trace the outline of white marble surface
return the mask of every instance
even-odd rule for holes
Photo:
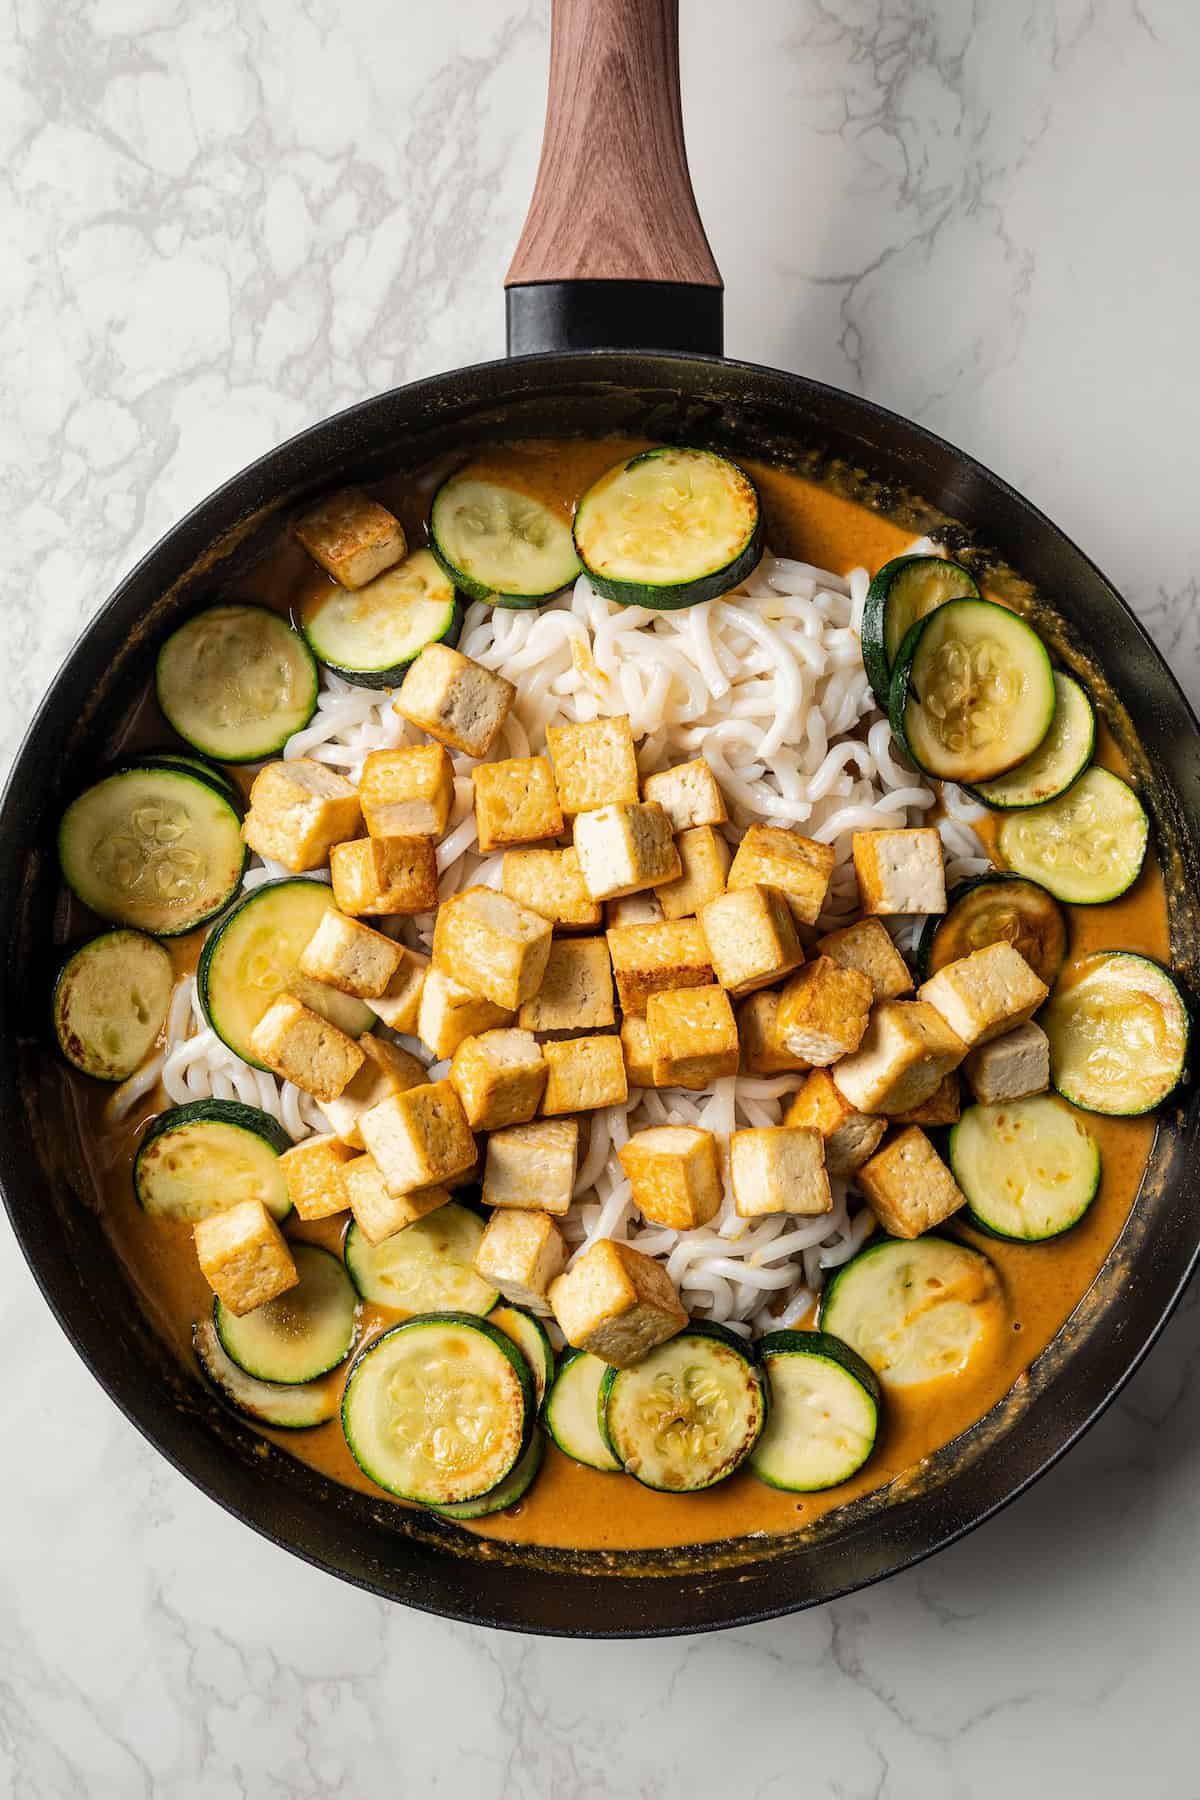
[[[0,1483],[0,1795],[4,1799],[358,1795],[534,1796],[981,1797],[1027,1794],[1194,1796],[1194,1661],[1200,1578],[1194,1499],[1200,1477],[1195,1304],[1187,1305],[1124,1398],[1063,1466],[983,1533],[908,1576],[819,1613],[701,1641],[620,1646],[549,1643],[472,1631],[384,1606],[309,1570],[241,1530],[154,1457],[96,1388],[47,1317],[6,1234],[0,1254],[3,1479]],[[0,749],[9,754],[58,658],[122,571],[175,517],[249,457],[335,407],[409,377],[502,351],[500,280],[532,184],[547,43],[543,0],[407,0],[0,0],[0,463],[5,521],[7,682],[0,706]],[[1195,100],[1200,70],[1200,10],[1178,0],[684,0],[686,110],[696,187],[727,282],[730,351],[825,377],[914,414],[1032,492],[1117,580],[1200,696],[1194,503],[1200,238],[1195,229]]]

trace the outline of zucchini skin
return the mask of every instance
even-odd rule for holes
[[[148,751],[115,764],[110,773],[121,773],[136,769],[160,769],[189,773],[209,784],[238,811],[239,817],[245,814],[245,800],[241,790],[233,779],[216,763],[196,752]]]
[[[475,1500],[441,1506],[431,1506],[430,1510],[447,1519],[465,1521],[498,1513],[516,1505],[530,1489],[540,1471],[544,1459],[546,1439],[539,1429],[534,1432],[527,1450],[506,1479],[488,1494]]]
[[[139,1146],[138,1156],[166,1132],[197,1123],[216,1122],[253,1133],[280,1154],[292,1147],[292,1140],[282,1126],[265,1111],[239,1102],[213,1098],[207,1098],[171,1107],[158,1115],[149,1123]]]
[[[447,557],[432,537],[429,548],[442,571],[458,590],[470,600],[481,601],[493,607],[508,610],[537,610],[562,590],[558,587],[533,596],[502,595],[469,576]],[[461,620],[453,638],[447,636],[441,640],[452,647],[457,643],[461,628]]]
[[[741,1337],[716,1321],[692,1320],[676,1336],[655,1349],[662,1349],[688,1338],[699,1338],[718,1343],[740,1356],[757,1388],[759,1399],[758,1429],[754,1438],[745,1444],[737,1461],[732,1467],[720,1469],[708,1479],[687,1488],[662,1487],[647,1480],[641,1472],[632,1477],[654,1491],[672,1493],[699,1492],[718,1485],[745,1464],[766,1425],[770,1409],[770,1388],[756,1344]],[[601,1381],[598,1396],[598,1424],[604,1444],[621,1470],[630,1474],[612,1433],[608,1416],[610,1398],[621,1375],[637,1372],[635,1364],[632,1371],[609,1366]]]
[[[772,1357],[786,1358],[801,1356],[834,1365],[864,1391],[873,1412],[873,1429],[864,1454],[854,1466],[828,1480],[821,1481],[793,1479],[784,1480],[772,1474],[756,1459],[756,1451],[751,1451],[750,1466],[757,1479],[778,1491],[808,1493],[827,1491],[851,1479],[870,1459],[876,1447],[883,1418],[884,1398],[882,1385],[875,1373],[857,1351],[838,1337],[818,1329],[803,1331],[786,1328],[764,1334],[755,1345],[765,1370],[767,1389],[771,1389],[770,1361]]]
[[[881,566],[869,585],[864,608],[861,631],[862,658],[869,683],[880,707],[886,714],[889,709],[889,693],[892,670],[886,647],[886,619],[887,603],[894,584],[905,568],[916,562],[947,562],[942,557],[909,553],[892,558]],[[955,561],[947,564],[957,570],[972,584],[960,597],[979,597],[978,587],[969,571]]]
[[[559,1358],[553,1381],[549,1385],[543,1405],[543,1423],[546,1431],[560,1452],[570,1460],[599,1473],[608,1474],[624,1473],[622,1466],[608,1447],[600,1421],[598,1408],[595,1423],[601,1451],[611,1459],[603,1464],[587,1460],[566,1442],[555,1427],[554,1392],[573,1366],[589,1353],[579,1348],[568,1348]]]
[[[983,790],[985,786],[964,785],[964,790],[980,803],[995,812],[1029,811],[1063,797],[1082,777],[1094,761],[1096,736],[1096,708],[1091,696],[1084,684],[1073,675],[1063,678],[1078,691],[1086,705],[1089,716],[1089,726],[1086,747],[1073,774],[1053,792],[1029,801],[999,799]],[[989,785],[996,786],[1015,779],[1023,765]],[[1056,685],[1062,671],[1056,671]]]
[[[226,1356],[210,1317],[192,1324],[192,1343],[201,1375],[206,1387],[236,1416],[271,1429],[293,1431],[316,1429],[338,1416],[338,1402],[331,1384],[322,1382],[291,1387],[261,1382],[247,1376]],[[278,1401],[281,1411],[301,1400],[307,1385],[314,1387],[312,1416],[301,1418],[271,1417],[265,1408]],[[233,1390],[235,1380],[267,1390],[264,1411],[238,1401]],[[216,1356],[224,1357],[230,1365],[232,1376],[228,1386],[220,1377]]]
[[[363,671],[318,655],[307,634],[303,633],[306,642],[324,669],[356,686],[374,690],[388,690],[399,686],[419,653],[401,662],[377,671]],[[449,627],[439,638],[427,640],[452,648],[457,647],[461,634],[466,612],[460,596],[456,594]],[[458,578],[433,551],[444,573],[457,584]]]

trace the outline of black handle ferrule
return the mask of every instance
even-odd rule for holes
[[[577,280],[511,285],[506,290],[507,351],[510,356],[551,351],[595,349],[662,350],[715,355],[723,353],[723,288],[713,286],[618,280]]]

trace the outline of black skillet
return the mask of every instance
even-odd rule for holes
[[[513,1629],[594,1636],[684,1633],[770,1617],[870,1583],[944,1546],[995,1512],[1051,1465],[1112,1400],[1164,1325],[1193,1267],[1200,1243],[1197,1183],[1187,1163],[1200,1112],[1193,1092],[1164,1115],[1135,1213],[1089,1297],[1010,1399],[911,1478],[786,1540],[732,1543],[679,1555],[485,1554],[457,1529],[332,1485],[258,1438],[218,1406],[172,1355],[136,1301],[99,1221],[64,1077],[42,1033],[57,891],[53,828],[63,806],[112,750],[166,633],[247,569],[295,502],[350,481],[371,481],[492,438],[628,431],[770,457],[850,484],[882,509],[956,521],[955,546],[1021,573],[1045,602],[1059,653],[1088,674],[1148,801],[1171,897],[1175,961],[1194,986],[1200,819],[1200,741],[1195,720],[1166,666],[1116,593],[1078,549],[1010,487],[926,431],[862,399],[792,375],[721,359],[721,285],[690,195],[678,101],[676,0],[556,0],[546,140],[536,193],[508,286],[509,360],[433,378],[361,403],[262,457],[190,513],[127,577],[81,638],[46,697],[13,768],[0,813],[0,926],[6,951],[0,983],[0,1177],[13,1227],[49,1305],[99,1382],[148,1439],[193,1482],[265,1536],[343,1578],[421,1609]]]

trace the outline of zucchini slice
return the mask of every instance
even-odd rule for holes
[[[1120,897],[1137,879],[1145,858],[1149,835],[1148,818],[1136,794],[1125,782],[1104,768],[1092,766],[1062,796],[1032,810],[1015,812],[1001,821],[997,848],[1011,870],[1040,882],[1060,901],[1076,904],[1100,904]]]
[[[1064,913],[1055,898],[1035,881],[1009,874],[986,874],[960,884],[949,895],[947,913],[927,919],[915,954],[921,983],[946,965],[993,943],[1008,942],[1016,948],[1048,987],[1053,987],[1067,952],[1067,927]]]
[[[209,921],[226,907],[239,889],[248,855],[240,832],[240,812],[228,797],[205,778],[183,768],[133,767],[108,776],[83,792],[66,809],[58,831],[58,854],[63,877],[76,896],[101,918],[163,936],[179,936]]]
[[[205,609],[174,632],[160,648],[156,668],[156,691],[160,710],[176,733],[201,754],[227,763],[261,761],[280,752],[288,738],[307,724],[315,711],[319,687],[317,666],[304,639],[282,616],[258,605],[221,604]]]
[[[990,1261],[980,1252],[939,1236],[926,1235],[911,1242],[887,1238],[869,1245],[835,1274],[823,1292],[819,1322],[821,1329],[845,1341],[863,1357],[887,1389],[908,1387],[960,1374],[985,1345],[1004,1315],[1003,1291]]]
[[[1130,951],[1104,951],[1088,956],[1078,973],[1055,990],[1039,1018],[1050,1040],[1051,1083],[1073,1105],[1102,1115],[1129,1116],[1149,1112],[1166,1100],[1185,1074],[1190,1028],[1189,1012],[1175,979],[1155,961]]]
[[[609,1448],[625,1471],[645,1486],[668,1492],[699,1491],[731,1476],[756,1446],[765,1422],[768,1401],[762,1368],[749,1344],[716,1323],[694,1321],[676,1336],[653,1349],[632,1368],[605,1370],[598,1397],[600,1426]]]
[[[344,1245],[345,1266],[361,1298],[403,1314],[421,1314],[447,1310],[483,1316],[491,1311],[500,1296],[474,1269],[474,1260],[485,1228],[481,1216],[456,1202],[450,1202],[374,1246],[355,1222],[350,1225]]]
[[[643,452],[607,471],[589,488],[577,506],[574,528],[575,545],[590,581],[599,593],[616,602],[667,610],[693,605],[730,591],[751,572],[762,555],[763,528],[758,496],[751,478],[736,464],[710,451],[684,447],[667,447]]]
[[[145,768],[163,767],[187,770],[208,781],[229,797],[241,813],[244,809],[244,797],[234,778],[217,764],[200,755],[168,749],[148,751],[137,756],[132,765]]]
[[[996,810],[1012,810],[1040,806],[1066,792],[1091,764],[1095,741],[1095,716],[1091,700],[1079,682],[1060,671],[1055,671],[1056,706],[1052,726],[1033,756],[1006,775],[969,789],[984,804]]]
[[[436,1507],[463,1504],[491,1494],[510,1475],[529,1447],[535,1416],[532,1376],[519,1349],[500,1331],[474,1315],[452,1312],[417,1316],[391,1328],[364,1348],[350,1369],[343,1396],[342,1421],[348,1447],[362,1471],[381,1488],[402,1498]]]
[[[509,1337],[524,1354],[534,1380],[537,1408],[541,1409],[548,1389],[554,1378],[555,1354],[548,1335],[541,1321],[528,1311],[505,1303],[494,1307],[488,1313],[489,1320]]]
[[[176,978],[169,952],[152,938],[134,930],[118,929],[102,933],[76,949],[63,964],[54,987],[53,1012],[56,1036],[64,1058],[84,1074],[110,1082],[122,1082],[135,1072],[150,1053],[165,1022]]]
[[[891,559],[880,568],[868,587],[861,628],[863,662],[871,687],[881,708],[888,711],[891,672],[904,640],[914,624],[950,599],[979,596],[979,590],[973,575],[959,564],[935,555],[911,554]]]
[[[836,1486],[852,1477],[869,1459],[877,1437],[882,1396],[879,1380],[860,1355],[840,1340],[822,1331],[780,1330],[766,1334],[757,1344],[770,1387],[770,1415],[750,1458],[750,1468],[766,1484],[786,1491],[813,1492]]]
[[[299,1278],[298,1285],[241,1317],[233,1313],[218,1299],[214,1299],[213,1320],[223,1350],[244,1373],[264,1382],[288,1385],[311,1382],[338,1366],[351,1351],[357,1326],[358,1297],[340,1259],[316,1245],[296,1242],[290,1246]]]
[[[570,1458],[597,1471],[608,1473],[622,1472],[622,1465],[610,1449],[601,1433],[599,1421],[599,1390],[608,1368],[602,1360],[582,1350],[573,1349],[564,1354],[545,1400],[544,1418],[547,1431],[559,1449]]]
[[[534,608],[573,582],[581,571],[569,524],[553,510],[520,490],[473,474],[468,468],[450,477],[437,491],[431,508],[430,527],[432,553],[453,584],[468,596],[507,608]]]
[[[225,1353],[211,1318],[205,1318],[193,1324],[193,1344],[202,1373],[221,1398],[236,1412],[257,1422],[278,1429],[308,1429],[326,1423],[337,1415],[341,1403],[338,1383],[328,1380],[285,1386],[260,1381],[246,1374]]]
[[[255,1028],[277,995],[287,991],[354,1038],[371,1030],[377,1020],[365,1003],[300,974],[297,966],[302,953],[325,913],[336,905],[329,884],[294,876],[264,883],[247,894],[207,938],[197,968],[197,992],[207,1022],[231,1051],[255,1068],[265,1067],[253,1055],[250,1040]]]
[[[540,1471],[545,1451],[545,1438],[540,1432],[535,1431],[523,1456],[506,1478],[488,1494],[477,1499],[435,1508],[441,1515],[456,1520],[468,1520],[497,1513],[514,1507],[524,1496]]]
[[[401,563],[355,591],[334,585],[303,602],[300,625],[311,650],[323,665],[354,684],[371,688],[397,687],[414,658],[430,643],[441,642],[453,648],[461,631],[463,612],[452,582],[429,549],[421,549],[407,556]]]
[[[135,1159],[133,1174],[135,1194],[144,1211],[154,1216],[190,1224],[248,1199],[260,1199],[274,1218],[282,1219],[291,1208],[285,1176],[279,1166],[279,1155],[292,1146],[289,1136],[273,1117],[258,1108],[231,1101],[206,1099],[174,1107],[155,1117],[145,1133]]]
[[[1034,630],[1015,613],[984,599],[949,600],[912,626],[898,653],[889,689],[889,716],[892,728],[916,766],[933,777],[969,785],[999,776],[1025,762],[1045,739],[1054,719],[1056,692],[1048,653]]]
[[[955,1179],[968,1199],[968,1221],[992,1236],[1016,1242],[1041,1242],[1055,1238],[1077,1224],[1092,1203],[1099,1186],[1101,1163],[1099,1148],[1092,1134],[1061,1099],[1043,1094],[1014,1102],[968,1107],[949,1134],[949,1160]]]

